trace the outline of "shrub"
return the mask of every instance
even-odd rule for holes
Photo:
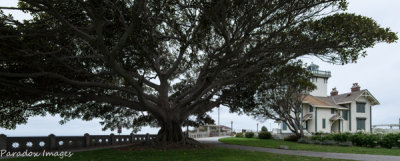
[[[379,145],[380,137],[376,134],[369,134],[367,135],[366,136],[366,140],[365,140],[366,142],[366,146],[371,147],[375,147]]]
[[[311,136],[311,143],[328,145],[337,144],[343,146],[353,146],[351,145],[366,147],[375,147],[379,145],[382,147],[389,148],[396,147],[394,146],[400,147],[400,133],[396,134],[392,134],[394,133],[384,135],[380,134],[372,134],[360,132],[358,132],[354,134],[348,133],[324,134],[320,133],[315,133],[319,135],[315,135]],[[285,140],[290,140],[290,138],[285,138]],[[301,140],[300,140],[300,142],[306,142]]]
[[[329,140],[333,140],[333,136],[329,134],[328,135],[322,136],[321,141]]]
[[[314,133],[314,135],[320,136],[324,134],[323,132],[318,132]]]
[[[290,135],[286,137],[285,136],[284,141],[298,142],[296,141],[300,138],[298,136],[294,135]]]
[[[399,147],[400,149],[400,133],[397,133],[397,147]]]
[[[243,134],[242,133],[238,133],[237,132],[236,137],[243,137]]]
[[[380,142],[380,145],[383,147],[387,148],[391,148],[397,144],[398,147],[399,144],[398,139],[400,139],[400,137],[397,135],[400,135],[400,134],[396,134],[390,133],[391,134],[384,135]]]
[[[380,141],[380,137],[376,134],[371,134],[357,133],[353,135],[352,134],[351,139],[353,144],[359,146],[373,147],[377,146]]]
[[[311,135],[311,140],[315,140],[322,141],[322,136],[318,135],[313,135],[312,137]]]
[[[258,138],[261,139],[271,139],[272,138],[272,134],[270,132],[266,131],[260,131],[262,132],[258,133]]]
[[[364,135],[360,133],[356,133],[358,134],[354,134],[351,136],[351,140],[353,144],[357,146],[361,146],[363,145]]]
[[[351,133],[334,133],[336,134],[332,134],[332,137],[334,141],[340,142],[344,142],[351,141]]]
[[[261,132],[267,132],[268,131],[267,127],[263,126],[261,128]]]
[[[252,132],[246,132],[245,135],[246,138],[250,138],[254,137],[254,133]]]

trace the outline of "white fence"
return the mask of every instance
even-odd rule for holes
[[[189,131],[189,137],[192,138],[202,138],[206,137],[221,136],[229,136],[232,134],[229,132],[220,132],[219,134],[217,133],[201,132],[195,133],[190,133]]]

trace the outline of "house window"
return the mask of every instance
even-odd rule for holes
[[[326,127],[326,119],[322,119],[322,126],[324,130]]]
[[[334,114],[334,108],[331,108],[331,114]]]
[[[366,119],[364,118],[357,118],[357,130],[365,130],[365,123]]]
[[[356,105],[356,112],[359,113],[365,113],[365,103],[357,102]]]
[[[310,105],[309,108],[309,112],[313,112],[313,106]]]
[[[287,130],[287,126],[285,122],[282,122],[282,130]]]
[[[327,84],[328,79],[326,78],[324,78],[324,83]]]
[[[347,110],[343,110],[342,112],[343,114],[343,118],[344,120],[348,120],[348,111]]]

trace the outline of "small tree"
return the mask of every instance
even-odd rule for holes
[[[307,91],[312,91],[316,86],[307,79],[312,75],[306,69],[302,67],[302,63],[300,61],[289,65],[279,70],[279,75],[276,75],[275,77],[278,83],[274,85],[261,85],[256,94],[256,98],[255,102],[257,103],[256,108],[252,109],[252,111],[248,113],[259,119],[270,119],[279,120],[287,124],[289,130],[293,132],[298,137],[304,137],[302,123],[300,116],[302,112],[302,103],[306,95]]]

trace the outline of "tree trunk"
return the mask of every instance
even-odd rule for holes
[[[300,130],[300,137],[303,138],[304,138],[304,133],[302,125],[302,123],[299,124],[301,124],[300,127],[301,125]]]
[[[170,119],[164,119],[161,123],[161,128],[159,132],[158,133],[158,140],[164,144],[185,144],[185,139],[184,135],[182,131],[182,121],[180,121],[177,119],[172,119],[168,118]]]

